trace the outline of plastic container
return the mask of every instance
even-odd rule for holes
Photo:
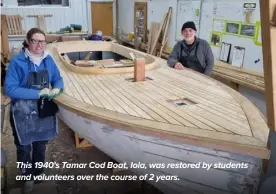
[[[75,30],[80,31],[82,30],[82,26],[78,24],[72,24],[69,26]]]

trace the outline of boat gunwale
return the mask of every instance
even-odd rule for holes
[[[186,143],[197,146],[206,147],[213,149],[241,154],[248,154],[255,157],[259,157],[265,159],[269,159],[270,155],[270,150],[266,147],[250,145],[246,144],[242,144],[241,140],[245,137],[240,135],[227,134],[220,132],[214,132],[206,130],[169,124],[170,123],[161,123],[157,121],[152,121],[145,119],[132,116],[108,110],[85,103],[73,98],[67,94],[63,94],[55,98],[58,105],[79,115],[87,119],[89,119],[118,128],[122,130],[129,131],[144,135],[149,135],[160,138],[166,136],[166,139],[183,143]],[[172,128],[184,129],[192,131],[200,131],[208,136],[208,138],[203,136],[194,135],[186,134],[172,131],[165,130],[169,128],[174,129]],[[231,142],[223,139],[219,140],[212,135],[207,134],[223,134],[221,137],[229,136],[233,136],[236,141],[240,138],[239,142]],[[134,119],[132,121],[138,120],[142,122],[140,125],[131,122],[127,122],[126,117]],[[256,141],[263,143],[261,141],[252,137],[247,137]],[[157,125],[162,125],[163,129],[155,127]]]
[[[77,73],[86,74],[109,74],[126,73],[130,73],[134,72],[134,65],[133,67],[113,68],[108,68],[88,67],[82,67],[76,66],[72,64],[64,58],[61,54],[63,53],[65,54],[69,52],[62,52],[60,46],[61,44],[65,42],[61,42],[60,45],[56,45],[55,48],[55,52],[56,52],[66,68],[73,72]],[[148,54],[143,53],[133,49],[133,53],[136,53],[140,55],[153,62],[146,63],[145,68],[146,71],[148,71],[156,69],[160,67],[161,66],[156,63],[156,59],[152,56]],[[111,45],[111,50],[105,50],[107,51],[111,51],[122,55],[126,58],[125,54],[119,53],[115,51],[114,47],[118,46],[126,50],[130,50],[128,49],[130,48],[122,46],[114,42],[102,42],[102,44],[107,44]],[[71,41],[69,42],[76,43],[80,43],[84,41]],[[82,50],[77,51],[81,52],[92,51],[84,49]],[[99,41],[95,41],[93,42],[98,42]],[[89,41],[85,42],[88,43],[88,42]]]

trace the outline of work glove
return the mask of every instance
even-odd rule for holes
[[[49,95],[49,99],[52,99],[59,95],[62,91],[60,88],[52,88],[54,89],[50,90]]]
[[[48,88],[46,88],[42,89],[39,93],[39,97],[49,97],[50,91]]]

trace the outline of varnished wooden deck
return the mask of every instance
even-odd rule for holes
[[[91,50],[92,44],[85,41],[82,43],[74,43],[79,46],[76,46],[71,42],[60,43],[50,45],[48,47],[58,65],[65,82],[65,93],[56,99],[60,104],[68,107],[86,116],[93,119],[97,118],[113,124],[119,127],[128,127],[136,131],[143,130],[153,131],[163,137],[166,133],[169,135],[175,136],[204,145],[214,144],[216,148],[231,151],[245,152],[260,157],[265,158],[269,158],[269,150],[267,150],[267,140],[269,130],[264,119],[258,109],[242,96],[233,90],[210,78],[188,70],[181,71],[170,68],[166,65],[166,61],[158,58],[154,58],[161,67],[147,72],[147,77],[152,79],[142,82],[133,82],[128,80],[133,78],[133,73],[113,74],[99,74],[97,75],[73,72],[64,66],[64,62],[58,55],[56,51],[68,52],[73,49],[77,51],[86,51]],[[176,105],[170,101],[184,98],[192,100],[195,104],[181,106]],[[109,43],[105,42],[100,48],[104,48]],[[83,43],[83,48],[79,47]]]

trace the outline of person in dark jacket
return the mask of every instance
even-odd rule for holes
[[[38,168],[44,165],[46,146],[49,140],[57,136],[58,132],[57,127],[58,125],[55,113],[42,119],[39,113],[40,107],[38,102],[45,98],[52,99],[59,95],[64,90],[64,83],[56,64],[51,56],[45,49],[46,42],[45,39],[45,33],[37,28],[32,28],[27,33],[26,39],[23,44],[23,48],[16,56],[11,59],[8,69],[5,81],[5,89],[6,95],[10,97],[12,101],[11,102],[10,121],[13,132],[14,140],[17,150],[17,168],[20,168],[21,174],[32,178],[24,182],[23,193],[26,194],[31,192],[33,187],[34,181],[33,177],[43,173],[43,168]]]
[[[184,39],[176,44],[173,49],[169,57],[167,62],[170,67],[181,70],[185,68],[189,68],[206,75],[210,75],[212,73],[214,65],[214,56],[210,47],[207,41],[196,37],[196,33],[197,29],[193,21],[189,21],[184,23],[181,30]]]

